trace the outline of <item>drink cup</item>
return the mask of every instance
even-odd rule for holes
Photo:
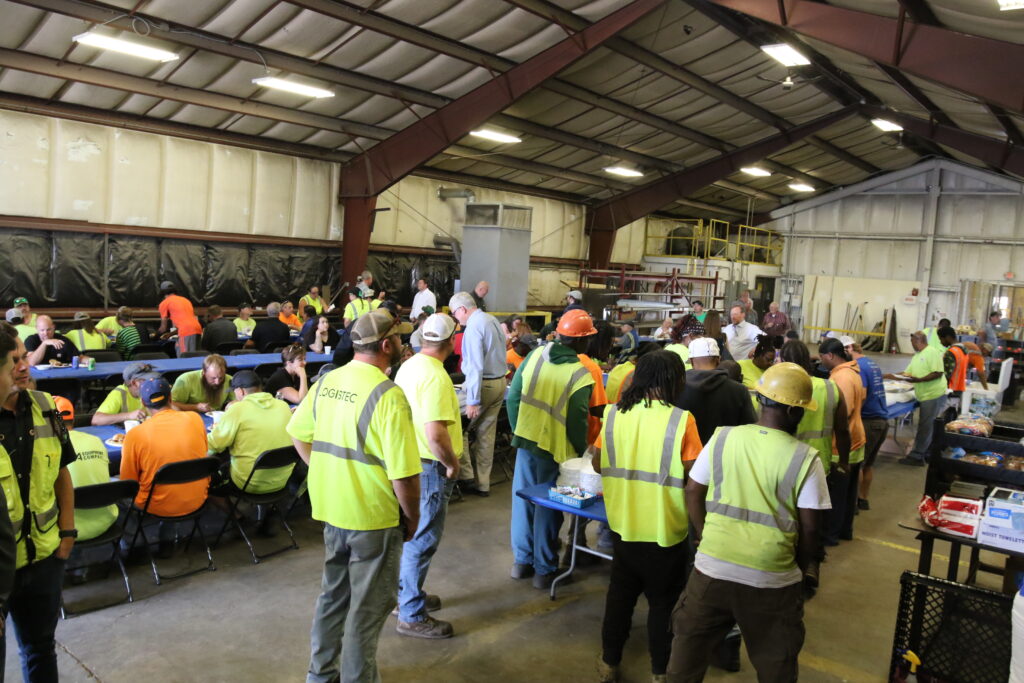
[[[126,420],[124,424],[126,434],[132,429],[140,425],[140,422],[137,420]]]

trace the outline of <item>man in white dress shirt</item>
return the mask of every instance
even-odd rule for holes
[[[411,310],[410,317],[411,321],[416,321],[418,317],[423,311],[424,307],[429,307],[432,309],[431,313],[436,312],[437,307],[436,296],[429,288],[428,283],[425,278],[419,278],[416,282],[417,292],[414,297]]]
[[[726,344],[729,352],[736,361],[747,359],[757,343],[757,337],[765,333],[754,324],[746,322],[744,309],[740,306],[733,306],[730,312],[732,323],[723,329],[726,336]]]

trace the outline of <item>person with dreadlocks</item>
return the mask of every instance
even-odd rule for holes
[[[606,407],[601,435],[595,446],[600,449],[600,458],[595,458],[595,467],[601,471],[609,526],[613,533],[614,552],[602,630],[602,654],[598,662],[598,674],[602,682],[616,681],[638,596],[643,592],[649,601],[647,625],[653,680],[664,680],[671,649],[670,614],[684,587],[689,563],[688,520],[683,494],[687,466],[696,458],[702,447],[693,415],[671,404],[685,384],[685,370],[679,355],[661,349],[639,358],[631,383],[617,404]]]
[[[751,358],[738,360],[742,373],[744,386],[751,390],[755,389],[758,381],[767,369],[774,364],[776,351],[773,337],[764,334],[758,336]]]

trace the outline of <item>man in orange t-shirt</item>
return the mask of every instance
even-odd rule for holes
[[[164,464],[205,457],[207,453],[207,437],[202,419],[198,413],[172,410],[171,405],[171,386],[164,378],[146,380],[140,389],[140,397],[144,406],[150,410],[151,417],[127,433],[123,443],[120,467],[120,479],[138,480],[140,487],[134,504],[141,509],[149,496],[155,474]],[[206,501],[209,480],[159,487],[150,504],[148,511],[161,516],[177,516],[187,514],[199,508]]]
[[[177,329],[178,339],[177,346],[179,353],[186,351],[194,351],[198,349],[202,328],[195,314],[192,303],[187,299],[177,294],[176,286],[171,281],[163,281],[160,288],[163,298],[159,306],[159,311],[161,318],[160,335],[168,332],[171,325]]]
[[[293,330],[301,330],[302,324],[295,312],[293,304],[286,300],[282,305],[281,311],[278,317],[279,320]]]
[[[526,334],[520,337],[515,337],[512,339],[511,346],[506,352],[506,363],[509,371],[507,376],[510,380],[514,374],[530,351],[537,347],[538,343],[535,337],[531,334]]]

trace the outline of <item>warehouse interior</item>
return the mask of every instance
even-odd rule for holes
[[[918,352],[913,333],[949,327],[985,355],[983,372],[968,375],[966,390],[949,388],[965,416],[984,403],[990,432],[939,436],[931,447],[999,454],[999,466],[906,467],[921,420],[912,386],[902,387],[909,409],[891,419],[876,462],[870,509],[858,511],[852,540],[828,551],[818,591],[804,606],[803,681],[878,681],[905,667],[906,637],[918,643],[905,571],[952,581],[927,590],[977,590],[997,611],[996,678],[1010,670],[1010,616],[1024,544],[993,545],[927,530],[917,504],[966,481],[982,504],[996,489],[1023,490],[1024,478],[1003,464],[1024,455],[1021,359],[1024,343],[1024,2],[1009,0],[211,0],[0,0],[0,309],[27,297],[33,313],[52,317],[59,331],[130,307],[142,325],[160,326],[163,283],[170,281],[203,321],[212,306],[234,319],[246,301],[260,320],[269,302],[299,302],[314,284],[336,310],[329,324],[341,329],[349,293],[367,273],[407,320],[422,278],[436,294],[438,313],[454,294],[489,280],[483,300],[500,321],[523,316],[536,331],[557,322],[574,290],[593,319],[628,325],[648,341],[667,316],[677,322],[700,306],[721,313],[724,334],[733,307],[747,293],[759,320],[774,303],[815,360],[822,340],[849,337],[885,373],[903,373]],[[135,599],[58,621],[55,639],[61,681],[284,681],[304,677],[310,654],[310,626],[324,563],[323,527],[300,496],[290,520],[299,547],[254,564],[237,535],[213,548],[216,570],[155,586],[148,563],[127,566]],[[377,651],[381,679],[390,681],[595,680],[610,562],[577,568],[555,598],[508,578],[512,472],[495,467],[490,497],[455,496],[427,588],[442,596],[456,636],[436,641],[404,638],[386,621]],[[64,581],[65,604],[101,605],[120,595],[117,568],[97,579]],[[648,680],[646,604],[640,599],[619,680]],[[7,620],[6,681],[22,681],[18,642]],[[711,667],[705,680],[759,680],[745,650],[739,673]],[[936,680],[989,680],[978,670],[951,672],[934,663]],[[194,546],[170,563],[205,565],[203,550]],[[511,463],[517,450],[500,427],[497,447]],[[215,510],[202,529],[214,537],[225,517]],[[1024,670],[1024,644],[1012,654]],[[965,638],[982,637],[958,621]]]

